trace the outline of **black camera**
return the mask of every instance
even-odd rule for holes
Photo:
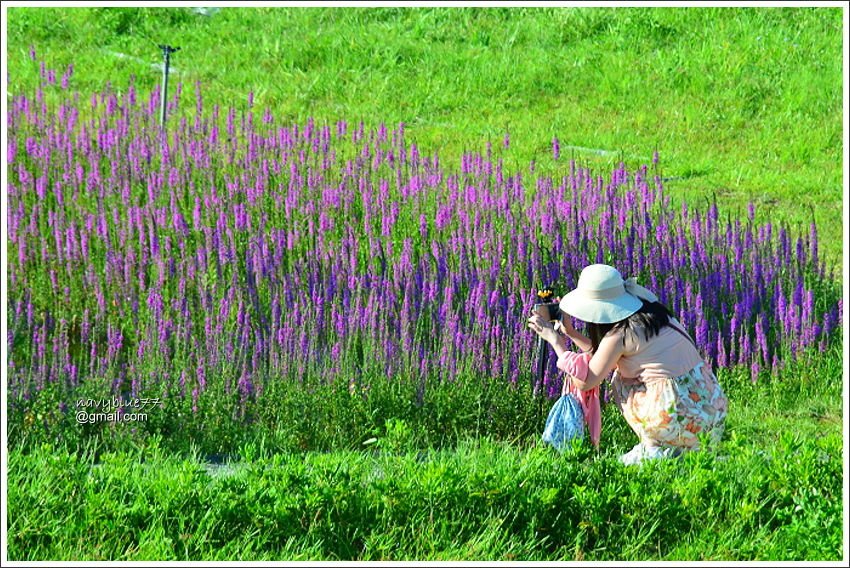
[[[557,321],[560,317],[559,303],[540,303],[534,305],[534,311],[539,315],[548,321]]]
[[[551,302],[550,301],[554,295],[550,288],[545,288],[537,292],[538,299],[542,301],[534,305],[534,312],[550,322],[559,320],[560,314],[559,303]]]

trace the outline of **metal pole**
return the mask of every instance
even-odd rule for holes
[[[164,129],[166,116],[167,102],[168,80],[170,64],[170,55],[180,49],[179,47],[172,47],[168,45],[159,45],[163,52],[164,61],[163,70],[163,76],[161,98],[161,111],[160,116],[161,128]]]
[[[532,379],[532,393],[534,393],[535,387],[542,388],[546,365],[548,361],[548,352],[547,345],[542,337],[538,337],[537,354],[538,354],[537,365],[537,370],[536,377]],[[554,295],[549,287],[537,291],[538,302],[543,303],[549,303]],[[540,304],[535,304],[535,310]],[[535,378],[537,382],[534,382]]]
[[[536,380],[537,382],[532,385],[532,392],[534,392],[535,387],[538,386],[542,388],[546,365],[548,361],[548,351],[546,342],[544,341],[542,337],[538,337],[538,364],[536,376]]]

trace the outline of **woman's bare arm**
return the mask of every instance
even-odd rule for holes
[[[559,329],[568,337],[569,337],[578,348],[585,352],[592,350],[592,344],[589,338],[588,338],[578,331],[575,328],[572,324],[571,318],[569,315],[563,314],[557,327]]]
[[[556,327],[563,332],[566,336],[570,338],[575,345],[581,350],[585,352],[592,350],[592,344],[589,338],[578,331],[571,325],[568,328],[562,324]]]
[[[584,391],[589,390],[601,384],[615,368],[619,359],[622,355],[625,348],[620,334],[606,335],[602,340],[596,352],[589,361],[587,376],[583,381],[575,377],[570,377],[576,387],[580,390]]]

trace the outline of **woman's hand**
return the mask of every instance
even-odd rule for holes
[[[562,313],[560,320],[560,326],[564,333],[569,337],[573,337],[577,332],[572,322],[572,319],[570,315],[566,313]]]
[[[528,328],[538,334],[538,336],[554,347],[557,343],[559,337],[557,332],[551,323],[547,321],[538,314],[533,314],[528,320]]]
[[[570,315],[562,310],[559,310],[560,317],[555,326],[556,331],[560,331],[567,335],[568,337],[576,333],[576,330],[572,323],[572,319]],[[556,303],[560,303],[561,297],[556,297],[553,301]]]
[[[555,328],[556,332],[564,334],[568,338],[580,349],[586,352],[592,349],[592,342],[574,327],[571,315],[561,310],[558,324]],[[560,302],[560,298],[556,298],[555,302]]]

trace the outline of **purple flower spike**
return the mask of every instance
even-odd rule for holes
[[[755,226],[755,207],[751,204],[741,219],[728,219],[716,204],[672,206],[658,171],[658,151],[651,156],[656,175],[650,178],[647,165],[618,164],[608,176],[574,162],[555,178],[530,160],[524,164],[502,158],[511,145],[511,134],[447,158],[405,138],[405,127],[353,122],[282,124],[269,107],[254,118],[255,94],[229,108],[205,108],[198,84],[193,116],[174,118],[163,136],[158,126],[159,86],[141,101],[132,82],[124,97],[109,89],[81,100],[71,92],[48,89],[57,74],[38,61],[41,83],[31,97],[13,96],[9,100],[8,183],[9,288],[24,294],[9,300],[10,388],[25,398],[64,375],[72,386],[100,373],[116,384],[131,376],[136,392],[162,387],[184,395],[199,418],[217,405],[205,405],[204,390],[240,393],[244,411],[275,381],[301,380],[309,386],[343,380],[362,395],[365,377],[388,372],[387,380],[416,379],[417,400],[423,401],[432,380],[462,381],[471,376],[514,382],[530,380],[528,358],[534,343],[522,327],[537,287],[557,282],[559,293],[574,286],[581,268],[595,261],[612,264],[655,291],[693,334],[701,350],[718,366],[741,365],[755,378],[763,371],[777,372],[787,360],[811,348],[830,349],[844,308],[819,281],[825,273],[814,225],[800,239],[787,227]],[[556,397],[561,381],[550,355],[545,380],[534,388]],[[553,160],[561,159],[560,139],[551,137]],[[60,81],[68,90],[74,69],[69,64]]]

